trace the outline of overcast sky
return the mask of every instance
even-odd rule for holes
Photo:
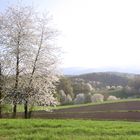
[[[61,46],[64,53],[62,57],[63,57],[63,62],[62,67],[74,67],[72,66],[81,67],[91,67],[95,68],[108,66],[109,67],[135,67],[140,68],[140,0],[30,0],[21,0],[27,4],[32,4],[41,11],[49,11],[53,16],[54,22],[56,26],[61,32],[61,36],[58,42],[58,46]],[[16,0],[0,0],[0,10],[4,10],[8,4],[15,3]]]

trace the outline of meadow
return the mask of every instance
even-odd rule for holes
[[[46,119],[32,119],[28,120],[20,119],[1,119],[0,122],[0,140],[123,140],[140,140],[140,122],[117,121],[108,121],[78,120],[74,120],[70,119],[68,120],[64,120],[56,119],[58,120]]]

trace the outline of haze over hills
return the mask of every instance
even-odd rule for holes
[[[117,68],[119,67],[107,67],[93,68],[78,67],[69,67],[67,68],[63,68],[62,70],[64,75],[77,75],[89,73],[98,72],[114,72],[125,73],[136,74],[140,74],[140,68],[136,67],[124,67],[126,68],[121,67]]]

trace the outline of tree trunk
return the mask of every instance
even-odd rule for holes
[[[2,98],[2,72],[1,68],[2,70],[1,66],[1,62],[0,65],[0,118],[2,118],[2,100],[1,102]]]
[[[25,101],[24,108],[24,116],[26,120],[28,117],[28,101]]]
[[[16,116],[17,109],[17,105],[18,104],[14,103],[13,110],[13,118],[17,117]]]
[[[17,92],[13,94],[15,94],[14,98],[13,111],[13,117],[15,118],[16,117],[17,109],[17,96],[18,92],[17,94],[19,80],[19,61],[20,63],[19,54],[19,40],[18,43],[17,50],[16,63],[16,76],[15,83],[14,92]]]

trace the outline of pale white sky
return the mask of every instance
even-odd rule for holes
[[[33,3],[33,5],[42,11],[49,11],[53,16],[56,27],[63,33],[59,39],[58,46],[61,46],[64,53],[62,57],[63,57],[63,62],[62,67],[74,67],[72,66],[81,67],[93,67],[93,68],[106,66],[117,67],[140,67],[140,0],[30,0],[22,0],[24,3],[29,4]],[[0,0],[0,9],[4,9],[7,5],[8,1],[4,0]],[[17,0],[8,0],[11,4]]]

